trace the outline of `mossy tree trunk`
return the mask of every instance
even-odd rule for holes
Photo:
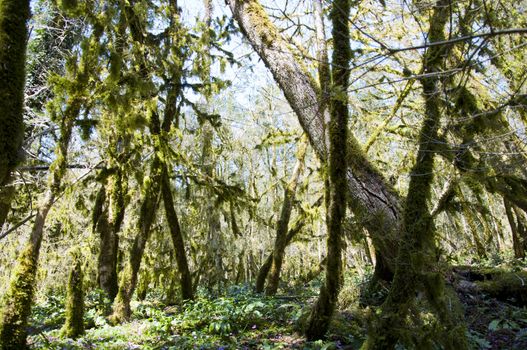
[[[222,235],[219,209],[216,205],[216,196],[213,191],[204,188],[206,200],[204,213],[205,215],[207,242],[207,253],[205,259],[207,259],[209,267],[208,282],[208,287],[212,290],[215,286],[219,290],[226,279],[223,257],[225,248]],[[201,165],[203,173],[211,180],[215,175],[214,173],[215,163],[212,145],[212,141],[214,136],[214,128],[209,120],[204,120],[201,127],[202,133],[202,144]]]
[[[9,174],[5,180],[3,184],[0,184],[0,231],[7,219],[11,206],[12,199],[13,199],[16,192],[14,186],[11,182],[11,174]]]
[[[171,238],[173,243],[176,260],[180,276],[180,285],[182,300],[188,300],[193,299],[193,293],[192,278],[189,267],[183,236],[174,203],[170,181],[170,175],[169,171],[172,165],[166,160],[170,157],[164,153],[164,162],[162,166],[161,184],[165,213],[169,226]],[[164,117],[162,125],[163,136],[169,134],[172,124],[179,125],[179,110],[176,106],[177,100],[181,93],[181,79],[183,72],[183,54],[178,66],[174,70],[174,74],[170,79],[169,86],[172,86],[167,93],[167,101],[165,106]],[[177,31],[181,25],[179,19],[179,11],[176,0],[171,3],[171,10],[174,15],[171,21],[171,26]],[[173,42],[172,44],[180,47],[178,42]],[[167,140],[162,141],[167,143]]]
[[[97,281],[100,288],[104,290],[112,302],[118,293],[118,272],[119,234],[125,215],[127,203],[128,179],[126,165],[126,161],[130,153],[129,145],[130,141],[129,131],[118,128],[107,127],[102,129],[108,140],[108,146],[105,151],[106,167],[101,174],[103,182],[103,187],[100,194],[104,197],[101,202],[97,201],[93,219],[94,231],[98,232],[100,238]],[[120,68],[122,64],[122,58],[126,44],[126,20],[124,12],[121,10],[115,33],[115,52],[110,59],[111,62],[109,80],[123,79],[123,72]],[[116,123],[127,117],[119,113],[120,108],[116,107],[106,112],[103,121],[109,124]],[[123,100],[118,104],[127,104]]]
[[[67,150],[73,125],[73,119],[65,123],[61,128],[62,132],[57,149],[57,159],[55,162],[56,168],[52,175],[52,181],[50,187],[46,192],[38,208],[29,241],[17,260],[18,267],[15,271],[10,287],[5,297],[6,301],[3,310],[0,339],[3,343],[4,348],[8,349],[12,345],[16,348],[25,346],[27,320],[29,316],[33,297],[40,250],[46,219],[51,208],[60,189],[61,181],[65,170]]]
[[[105,291],[112,302],[118,293],[118,276],[117,269],[119,246],[119,232],[124,218],[126,206],[124,196],[126,189],[126,182],[120,169],[114,169],[98,193],[95,205],[93,221],[94,225],[94,230],[99,233],[100,241],[100,248],[98,260],[98,269],[97,280],[99,287]],[[112,164],[116,167],[119,165]]]
[[[24,131],[23,113],[26,53],[28,34],[26,23],[30,16],[30,0],[0,0],[0,82],[0,120],[0,228],[3,226],[10,208],[11,201],[14,195],[14,189],[11,185],[11,174],[21,158],[20,154]]]
[[[471,208],[468,204],[465,204],[466,200],[462,190],[459,190],[458,193],[460,197],[463,201],[462,208],[463,213],[462,220],[468,224],[468,229],[473,239],[476,250],[477,255],[481,258],[485,258],[487,254],[486,250],[482,243],[479,233],[478,227],[475,222],[474,218],[476,214]]]
[[[193,299],[193,291],[191,274],[189,268],[186,254],[184,241],[176,211],[175,211],[168,172],[165,166],[162,172],[162,192],[166,216],[169,226],[172,240],[174,247],[178,268],[180,275],[180,279],[181,295],[183,300]]]
[[[144,271],[144,272],[139,274],[137,292],[137,299],[140,301],[144,301],[146,298],[151,280],[151,276],[149,272],[148,271]]]
[[[276,294],[278,287],[280,278],[280,274],[285,252],[287,246],[288,230],[296,192],[297,185],[301,174],[303,170],[307,146],[307,139],[304,135],[298,144],[297,159],[291,177],[284,189],[284,196],[280,214],[276,229],[276,235],[274,247],[272,255],[272,261],[269,275],[267,279],[266,295],[272,295]],[[258,291],[258,284],[257,286],[257,293]]]
[[[74,339],[84,334],[84,300],[83,277],[82,264],[79,253],[76,253],[74,259],[74,264],[69,276],[67,291],[67,299],[65,315],[65,324],[62,332],[64,336]]]
[[[349,63],[351,59],[350,36],[348,23],[350,12],[350,2],[346,0],[335,0],[330,15],[332,23],[333,49],[331,78],[332,76],[331,95],[329,106],[330,111],[329,136],[329,192],[329,203],[327,252],[326,273],[325,283],[321,288],[319,297],[310,314],[305,331],[308,340],[320,339],[325,336],[335,309],[338,296],[342,282],[342,249],[343,221],[345,217],[347,200],[346,196],[347,144],[348,101],[346,93],[349,75]]]
[[[370,330],[362,349],[394,349],[399,341],[406,339],[403,332],[409,332],[405,325],[410,306],[418,290],[424,290],[430,305],[439,318],[442,329],[441,339],[436,339],[447,349],[467,349],[468,345],[466,340],[464,323],[460,320],[453,320],[445,295],[444,278],[437,269],[436,261],[437,257],[434,237],[435,231],[432,218],[428,209],[428,203],[431,193],[436,147],[437,134],[441,118],[440,81],[436,74],[421,79],[425,104],[425,114],[418,141],[419,147],[415,163],[412,169],[404,215],[404,223],[395,276],[389,294],[382,307],[380,316]],[[438,0],[434,6],[430,21],[429,42],[445,41],[444,31],[449,18],[449,0]],[[424,55],[423,70],[425,74],[442,71],[449,47],[443,45],[429,47]],[[424,340],[430,347],[431,339]],[[424,344],[412,344],[419,347]]]
[[[72,65],[73,73],[69,71],[64,79],[72,83],[65,93],[68,97],[65,108],[59,103],[52,106],[49,111],[53,119],[59,119],[60,136],[55,151],[55,159],[52,165],[48,187],[40,201],[35,219],[28,243],[19,256],[17,261],[17,265],[9,288],[6,294],[0,327],[0,342],[4,349],[18,349],[26,347],[26,331],[27,321],[31,311],[31,307],[34,291],[40,248],[47,216],[61,189],[62,180],[66,171],[68,149],[74,124],[81,110],[85,96],[85,90],[88,80],[90,64],[94,62],[93,56],[99,43],[101,31],[95,31],[86,48],[83,52],[80,61],[76,66]]]
[[[302,127],[308,136],[311,145],[319,158],[323,161],[327,161],[327,149],[324,122],[327,111],[318,103],[312,101],[318,101],[322,94],[318,85],[311,77],[302,63],[298,61],[290,50],[290,46],[270,19],[258,0],[228,0],[227,2],[243,34],[269,69],[298,118]],[[364,219],[364,224],[370,233],[377,252],[376,276],[383,279],[390,279],[393,275],[397,250],[401,213],[400,198],[389,184],[371,164],[361,149],[357,140],[350,133],[347,145],[348,167],[345,175],[350,206],[354,213]]]
[[[159,196],[163,181],[163,173],[168,171],[166,161],[167,155],[163,153],[164,134],[168,133],[177,114],[175,103],[179,94],[182,66],[178,66],[168,85],[174,86],[167,94],[167,102],[165,107],[163,124],[161,124],[157,110],[157,103],[155,99],[148,102],[147,110],[149,117],[149,127],[153,140],[154,154],[150,169],[150,175],[145,184],[138,222],[139,230],[130,252],[129,261],[121,275],[118,293],[113,306],[113,313],[110,317],[110,322],[117,323],[128,320],[131,315],[130,303],[137,284],[138,275],[144,251],[151,232],[151,228],[157,209]],[[141,31],[142,26],[138,17],[134,12],[134,0],[128,4],[124,4],[124,11],[133,40],[140,45],[152,45],[147,40],[146,36]],[[169,4],[173,14],[170,25],[176,31],[179,24],[177,3],[174,1]],[[148,69],[145,65],[143,57],[136,52],[136,59],[140,67],[140,71],[145,81],[149,79],[148,74]],[[165,206],[173,202],[172,198],[165,198]],[[184,250],[175,251],[177,255],[184,254]],[[178,42],[171,42],[172,45],[178,45]],[[183,59],[178,63],[182,64]]]

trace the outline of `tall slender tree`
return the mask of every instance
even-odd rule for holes
[[[337,300],[342,283],[342,256],[343,222],[345,218],[347,203],[346,189],[347,155],[347,126],[349,116],[347,90],[349,75],[349,63],[351,58],[350,33],[348,21],[350,13],[350,2],[346,0],[335,0],[330,14],[332,25],[333,47],[331,74],[331,84],[329,104],[330,120],[328,125],[329,143],[329,181],[325,184],[330,186],[326,192],[329,196],[329,212],[327,225],[328,229],[326,273],[325,283],[321,288],[318,300],[312,310],[305,330],[306,336],[309,340],[321,339],[327,331],[336,306]]]

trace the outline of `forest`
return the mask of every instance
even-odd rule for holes
[[[0,349],[304,349],[321,350],[447,349],[527,349],[527,0],[0,0]]]

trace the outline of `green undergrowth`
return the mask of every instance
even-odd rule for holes
[[[334,316],[328,336],[324,341],[307,342],[302,335],[302,324],[316,298],[324,274],[307,285],[283,285],[280,296],[267,297],[253,293],[249,286],[241,285],[228,287],[218,295],[204,290],[197,291],[196,301],[167,305],[160,301],[166,300],[162,291],[151,290],[144,301],[133,301],[132,307],[133,312],[131,322],[112,327],[104,318],[111,306],[101,290],[86,293],[86,310],[84,318],[86,332],[81,338],[74,340],[65,338],[59,333],[64,321],[64,307],[65,293],[58,292],[48,293],[48,297],[39,299],[33,310],[29,331],[31,348],[38,349],[275,349],[359,349],[367,333],[368,322],[376,315],[390,285],[377,286],[377,294],[368,286],[372,273],[360,274],[347,271],[338,304],[338,311]],[[513,276],[521,286],[523,280],[527,281],[525,262],[508,260],[504,261],[487,261],[454,267],[454,272],[445,276],[449,289],[457,292],[468,328],[468,338],[471,349],[491,350],[506,349],[527,349],[527,307],[518,303],[518,298],[497,298],[481,287],[481,284],[506,281],[502,276]],[[423,296],[418,296],[412,310],[413,319],[407,321],[414,325],[412,329],[421,333],[420,337],[432,336],[437,333],[435,317],[421,301]]]
[[[50,297],[35,308],[32,320],[33,328],[30,340],[31,348],[40,349],[227,349],[340,349],[347,344],[360,343],[361,339],[350,334],[350,329],[355,329],[351,324],[350,315],[345,313],[336,316],[326,341],[308,342],[298,333],[298,321],[307,311],[310,304],[314,301],[312,290],[307,290],[302,294],[267,297],[255,294],[246,286],[236,286],[228,289],[223,295],[213,296],[204,292],[199,292],[196,300],[178,305],[167,306],[160,302],[161,298],[153,294],[144,301],[133,303],[133,313],[131,322],[116,326],[109,325],[102,316],[106,304],[97,293],[88,294],[86,302],[86,334],[82,337],[74,340],[61,337],[60,328],[64,319],[63,297],[59,296]]]

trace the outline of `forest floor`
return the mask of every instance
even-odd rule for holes
[[[30,346],[37,349],[262,349],[358,349],[364,340],[367,332],[367,310],[357,307],[358,289],[365,282],[348,278],[341,294],[339,311],[334,319],[327,340],[308,343],[299,333],[298,320],[306,317],[309,307],[315,300],[320,281],[299,288],[287,290],[287,294],[272,298],[255,295],[248,286],[234,286],[226,290],[223,296],[213,298],[202,291],[194,302],[169,307],[161,302],[163,296],[152,293],[144,301],[133,303],[133,314],[131,322],[116,326],[109,325],[101,315],[104,308],[108,306],[98,292],[89,293],[86,298],[86,333],[82,338],[74,340],[61,337],[60,328],[64,320],[64,297],[48,296],[34,308],[30,332]],[[450,279],[462,303],[469,328],[468,338],[472,349],[527,349],[527,308],[517,296],[493,297],[475,288],[474,280],[479,280],[482,275],[473,274],[467,277],[466,266],[461,271],[453,272]],[[524,275],[514,275],[520,279],[522,289]]]

